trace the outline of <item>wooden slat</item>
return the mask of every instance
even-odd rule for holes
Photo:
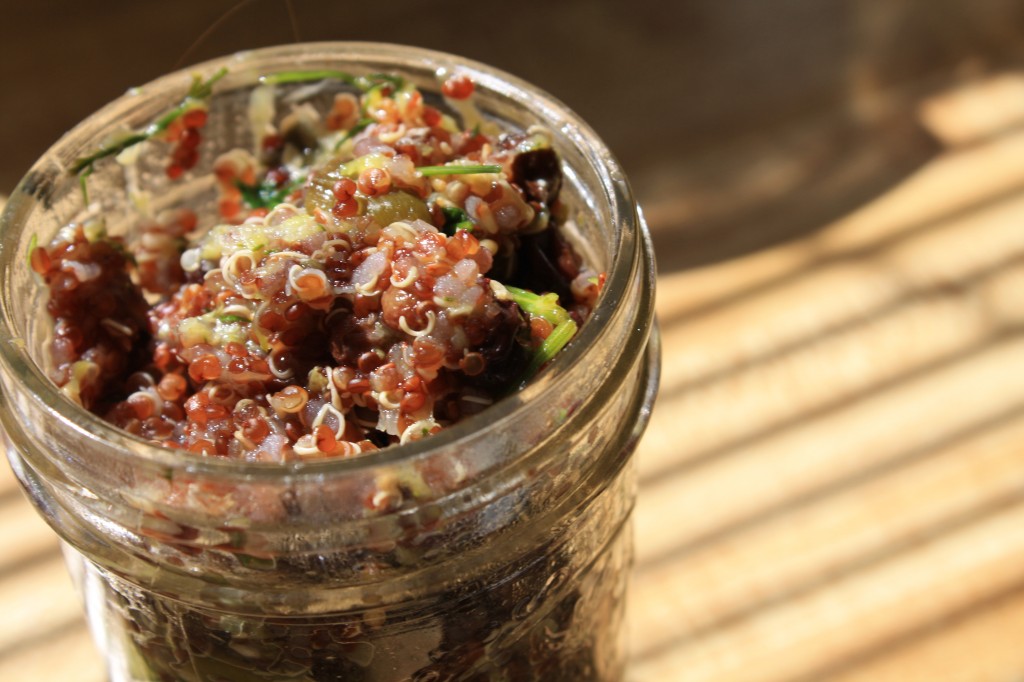
[[[0,535],[5,539],[5,550],[0,556],[0,605],[4,613],[0,621],[0,680],[99,679],[90,670],[99,671],[97,654],[92,647],[82,613],[81,600],[72,586],[61,556],[56,535],[42,520],[20,490],[9,467],[5,463],[0,469],[0,491]],[[68,650],[84,668],[80,670],[74,665],[62,667],[66,660],[55,661],[55,641],[65,641],[74,645]],[[53,665],[55,670],[79,671],[67,677],[30,676],[48,664]]]
[[[1018,505],[931,542],[927,542],[870,569],[829,582],[827,586],[759,612],[730,627],[688,640],[651,658],[637,660],[631,670],[631,680],[680,679],[695,682],[712,679],[717,682],[822,679],[830,666],[912,631],[945,618],[980,601],[992,598],[1024,584],[1020,568],[1024,559],[1024,505]],[[685,604],[690,586],[674,583],[663,587],[665,603]]]
[[[83,623],[77,623],[72,627],[51,630],[45,638],[18,648],[0,657],[0,678],[6,682],[103,682],[107,679],[104,666]]]
[[[829,678],[834,682],[961,682],[1021,680],[1020,671],[1024,671],[1024,651],[1020,633],[1024,631],[1024,593],[1016,592],[988,603],[982,602],[979,608],[973,608],[949,621],[937,623],[905,641],[898,640],[865,660],[852,662],[847,670],[838,670]]]
[[[664,359],[662,407],[656,415],[640,466],[651,476],[704,451],[722,447],[728,440],[755,433],[785,419],[796,418],[823,405],[950,356],[1019,321],[1021,314],[1006,296],[990,297],[990,290],[1006,291],[1007,283],[1020,283],[1020,265],[1024,260],[1024,234],[1017,222],[1024,211],[1024,198],[1007,199],[866,257],[821,268],[784,286],[692,320],[663,328],[664,345],[672,350]],[[676,432],[680,423],[687,424],[685,436]],[[691,418],[678,420],[679,411]]]
[[[685,517],[675,517],[674,525],[682,526],[680,548],[639,563],[632,591],[634,653],[640,657],[657,656],[692,637],[719,628],[723,630],[763,608],[808,590],[818,589],[839,576],[860,571],[913,549],[921,541],[957,532],[959,528],[1021,500],[1024,482],[1020,448],[1024,440],[1024,420],[1016,419],[1012,404],[990,418],[983,418],[964,428],[962,437],[947,430],[931,434],[936,446],[902,454],[904,460],[876,475],[800,503],[795,502],[772,513],[749,514],[746,524],[711,535],[704,528],[724,521],[717,519],[704,523],[703,543],[687,545],[686,540],[693,540],[694,529]],[[872,446],[866,439],[849,447],[867,452]],[[728,505],[723,500],[714,505],[697,493],[715,512]],[[1024,408],[1024,390],[1015,411]],[[843,430],[856,440],[856,428]],[[701,585],[701,590],[687,591],[690,585]],[[640,498],[641,510],[650,502]],[[1024,359],[1024,344],[1017,349]]]
[[[5,545],[4,553],[0,554],[0,576],[6,576],[12,571],[23,570],[23,566],[58,553],[58,542],[56,536],[45,523],[23,495],[13,490],[14,494],[6,498],[0,499],[0,537],[4,537]],[[0,480],[7,480],[11,474],[4,464],[4,472],[0,476]]]
[[[821,334],[853,318],[860,318],[906,300],[908,296],[931,293],[937,288],[957,286],[1004,264],[1014,255],[1024,253],[1024,234],[1016,225],[1024,205],[1020,194],[984,206],[956,219],[937,223],[930,229],[906,241],[900,240],[882,249],[814,269],[781,286],[753,294],[721,310],[677,324],[665,319],[664,338],[666,345],[676,350],[665,367],[665,389],[680,389],[713,373],[742,367],[748,359]]]
[[[637,510],[638,558],[630,614],[634,662],[630,680],[808,680],[1010,680],[1024,677],[1024,662],[1016,631],[991,632],[985,628],[1018,625],[1021,612],[1024,500],[1024,378],[1012,368],[1024,366],[1024,264],[1023,134],[1014,130],[1024,119],[1024,104],[963,121],[955,109],[978,107],[978,100],[939,98],[926,105],[929,125],[963,149],[938,157],[886,194],[806,239],[660,279],[659,304],[666,351],[664,391],[640,451],[641,495]],[[1017,77],[967,95],[1016,92],[1021,79]]]
[[[1015,194],[1024,186],[1024,169],[1018,161],[1024,153],[1024,133],[1013,133],[971,148],[939,156],[890,191],[846,216],[799,241],[710,266],[666,274],[661,278],[658,294],[658,314],[664,321],[696,314],[709,307],[731,302],[739,295],[758,291],[765,286],[781,280],[790,280],[809,269],[858,255],[912,235],[923,226],[933,225]]]
[[[921,120],[933,134],[940,138],[949,146],[963,146],[977,143],[1019,126],[1024,120],[1024,74],[1010,72],[968,82],[924,100],[920,106]]]
[[[6,457],[0,463],[0,472],[0,501],[3,501],[18,497],[19,484],[9,468]],[[0,444],[0,452],[5,449]]]
[[[1006,369],[1024,361],[1024,343],[1018,338],[944,368],[935,367],[897,387],[887,387],[872,400],[864,398],[815,418],[808,418],[705,459],[699,468],[683,466],[648,481],[637,509],[638,553],[641,562],[664,553],[684,539],[699,537],[776,505],[852,475],[885,465],[904,454],[937,442],[1024,400],[1024,374],[1008,373]],[[737,408],[729,414],[729,403],[702,411],[699,405],[675,412],[683,425],[710,413],[724,432],[743,422],[744,411],[761,393],[757,385],[748,390],[756,396],[748,398],[733,388]],[[824,367],[813,377],[827,385],[839,382],[838,371],[844,369],[834,353],[832,368]],[[688,445],[685,433],[678,435],[676,449],[684,466]],[[776,386],[782,398],[791,386],[780,372]],[[760,386],[767,392],[772,384],[767,381]]]
[[[45,639],[49,631],[65,629],[73,624],[83,624],[81,601],[72,586],[61,556],[55,552],[52,556],[29,569],[6,576],[0,585],[0,604],[4,604],[4,618],[0,620],[0,657],[26,643]]]

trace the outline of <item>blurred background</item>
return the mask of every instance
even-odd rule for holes
[[[637,566],[631,602],[632,681],[1024,680],[1024,400],[1024,99],[1024,4],[1018,0],[655,0],[488,3],[393,1],[386,4],[311,0],[215,0],[67,2],[6,2],[0,37],[7,58],[0,60],[0,195],[9,193],[30,164],[67,129],[125,90],[178,67],[238,50],[300,40],[383,40],[439,49],[493,64],[556,94],[594,127],[624,164],[650,224],[659,263],[658,309],[664,344],[663,384],[652,423],[638,455],[641,492],[636,514]],[[5,467],[0,475],[0,531],[7,539],[0,561],[0,680],[100,680],[104,678],[51,535],[26,504]]]

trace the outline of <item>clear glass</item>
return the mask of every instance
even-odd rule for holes
[[[258,50],[198,65],[136,89],[87,119],[43,155],[16,189],[3,213],[0,253],[0,417],[12,466],[37,508],[64,541],[69,565],[83,591],[89,619],[113,680],[620,680],[624,673],[623,604],[632,544],[629,519],[636,493],[631,454],[647,422],[658,381],[658,349],[652,330],[654,271],[650,242],[627,182],[616,161],[592,131],[564,105],[524,82],[483,65],[436,52],[380,44],[321,43]],[[244,117],[249,94],[260,74],[299,69],[338,69],[354,73],[395,72],[436,93],[438,69],[459,69],[476,81],[475,99],[484,114],[517,129],[540,123],[551,131],[567,175],[563,195],[577,227],[576,244],[590,263],[608,276],[594,315],[553,365],[524,390],[428,439],[350,459],[284,464],[251,464],[184,454],[143,443],[66,400],[45,376],[48,333],[44,294],[25,261],[33,240],[45,243],[62,225],[102,209],[113,232],[131,225],[124,170],[116,163],[99,164],[89,183],[93,205],[83,206],[78,183],[65,169],[118,131],[143,126],[178,102],[196,72],[207,77],[223,65],[230,69],[213,96],[200,166],[171,189],[157,157],[143,153],[134,182],[163,206],[213,202],[208,161],[223,149],[251,143]],[[370,512],[362,501],[397,482],[402,501],[388,510]]]

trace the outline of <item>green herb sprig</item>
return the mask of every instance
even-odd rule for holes
[[[558,354],[577,332],[578,328],[575,322],[564,308],[558,304],[558,296],[554,293],[538,294],[516,287],[505,285],[506,289],[512,297],[513,301],[523,310],[533,316],[542,318],[553,325],[553,329],[536,350],[524,374],[521,386],[531,378],[548,362]]]
[[[445,222],[441,229],[443,233],[450,237],[460,230],[473,231],[474,225],[467,213],[462,209],[455,206],[445,206],[441,210],[445,218]]]
[[[147,140],[166,130],[172,123],[190,110],[199,106],[212,94],[213,85],[227,74],[228,70],[224,66],[204,81],[199,75],[195,76],[190,89],[179,105],[165,113],[144,129],[131,133],[123,138],[102,147],[94,153],[77,159],[72,164],[69,170],[71,174],[87,177],[93,171],[95,162],[103,158],[115,155],[139,143]]]
[[[535,375],[537,371],[558,354],[577,332],[577,324],[570,318],[555,326],[554,328],[535,353],[525,373],[524,383]]]
[[[304,70],[286,71],[260,76],[259,82],[270,85],[308,82],[326,80],[339,80],[364,92],[383,85],[390,85],[396,90],[401,89],[405,83],[404,79],[393,74],[379,73],[357,76],[342,71],[327,69],[320,70]]]
[[[496,164],[486,165],[468,165],[452,164],[450,165],[426,166],[417,167],[415,170],[425,177],[447,175],[468,174],[501,173],[502,167]]]
[[[26,263],[30,271],[34,270],[32,266],[32,257],[34,252],[38,245],[38,234],[33,233],[30,239],[26,255]]]
[[[364,130],[374,122],[371,118],[363,117],[358,120],[338,141],[335,145],[334,151],[338,151],[344,143],[351,139]]]
[[[512,297],[514,302],[527,313],[534,316],[543,318],[552,325],[558,325],[571,318],[568,313],[558,302],[558,297],[557,293],[536,294],[527,290],[505,284],[506,289]]]
[[[248,208],[253,209],[262,208],[271,209],[284,201],[286,197],[303,184],[304,179],[300,178],[279,187],[276,183],[266,180],[260,183],[251,185],[235,180],[235,186],[239,189],[243,201]]]

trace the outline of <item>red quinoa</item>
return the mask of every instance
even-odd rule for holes
[[[299,106],[261,139],[259,157],[238,148],[213,162],[219,194],[215,227],[202,231],[195,226],[210,223],[186,208],[139,220],[130,243],[105,235],[101,221],[66,227],[50,244],[31,253],[32,268],[48,282],[54,329],[51,376],[69,397],[127,431],[160,444],[200,454],[269,461],[351,455],[430,435],[515,390],[558,351],[593,308],[602,279],[584,266],[562,234],[559,161],[543,131],[501,131],[491,123],[465,130],[410,86],[383,81],[359,96],[340,93],[326,113]],[[207,110],[192,106],[162,134],[170,153],[167,175],[175,181],[195,167]],[[460,75],[445,81],[441,92],[456,101],[471,98],[474,83]]]

